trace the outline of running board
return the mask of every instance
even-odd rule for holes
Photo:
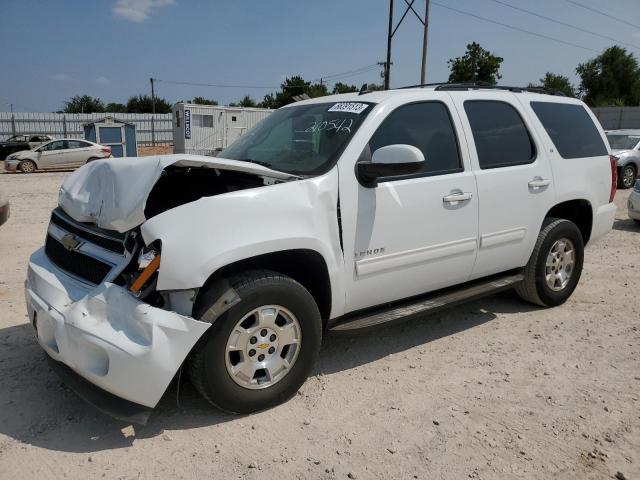
[[[425,296],[383,309],[340,319],[333,325],[329,327],[329,332],[342,333],[349,333],[389,323],[407,320],[413,317],[451,307],[457,304],[476,299],[512,288],[524,279],[524,275],[519,273],[499,276],[493,276],[486,279],[464,284],[463,286],[451,288]]]

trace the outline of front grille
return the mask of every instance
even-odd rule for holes
[[[62,269],[76,276],[95,284],[101,283],[110,271],[112,266],[92,257],[86,255],[77,251],[67,249],[52,236],[48,235],[45,244],[45,252],[49,259],[56,265]]]
[[[102,247],[108,250],[121,254],[125,254],[124,235],[112,231],[108,236],[103,233],[100,234],[91,232],[87,229],[80,228],[72,223],[74,221],[65,219],[66,214],[57,207],[52,213],[51,218],[51,222],[68,232],[75,234],[91,243]]]

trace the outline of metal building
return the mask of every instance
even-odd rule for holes
[[[137,156],[136,128],[135,124],[129,123],[110,117],[106,118],[85,124],[84,129],[85,139],[111,148],[113,157],[133,157]]]
[[[173,127],[174,153],[203,154],[201,155],[213,154],[227,147],[240,136],[270,114],[272,110],[268,109],[216,106],[176,103],[173,110]]]

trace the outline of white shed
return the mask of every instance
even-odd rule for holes
[[[196,104],[176,103],[173,110],[173,131],[174,153],[205,154],[212,154],[225,148],[245,132],[274,111],[269,109],[234,107],[201,105]]]

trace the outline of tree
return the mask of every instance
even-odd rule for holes
[[[64,113],[85,113],[104,112],[105,110],[104,103],[99,98],[86,95],[76,95],[64,104]]]
[[[575,87],[571,83],[568,77],[561,75],[547,72],[544,77],[539,80],[539,84],[530,83],[528,87],[539,88],[543,88],[548,90],[552,90],[560,92],[569,97],[575,97],[576,95]]]
[[[273,109],[277,108],[276,104],[276,100],[274,94],[270,93],[264,96],[262,101],[256,105],[260,108]]]
[[[126,105],[126,109],[127,113],[152,113],[152,98],[148,95],[138,95],[129,98]],[[156,97],[155,100],[155,109],[156,113],[171,113],[172,109],[172,105],[166,100],[162,98]]]
[[[501,77],[499,71],[503,58],[495,55],[484,49],[478,43],[474,42],[467,45],[466,53],[462,57],[458,57],[448,60],[448,64],[450,68],[449,82],[485,82],[494,86]]]
[[[218,105],[218,101],[211,99],[207,99],[203,97],[199,96],[193,98],[193,100],[189,103],[200,105]]]
[[[640,73],[638,62],[632,53],[627,53],[627,49],[617,46],[612,46],[596,57],[578,66],[576,72],[581,80],[579,88],[579,92],[584,101],[591,106],[619,105],[624,106],[634,106],[640,104]]]
[[[239,102],[230,102],[229,105],[231,107],[239,107],[252,108],[260,105],[255,102],[249,95],[245,95]]]
[[[245,95],[239,103],[239,106],[247,108],[251,108],[256,107],[256,103],[249,95]]]
[[[340,94],[353,92],[357,92],[360,90],[354,85],[349,85],[341,82],[337,82],[334,86],[332,93],[335,94]]]
[[[119,103],[114,103],[112,102],[107,104],[104,110],[105,112],[112,113],[125,113],[126,111],[126,105]]]

